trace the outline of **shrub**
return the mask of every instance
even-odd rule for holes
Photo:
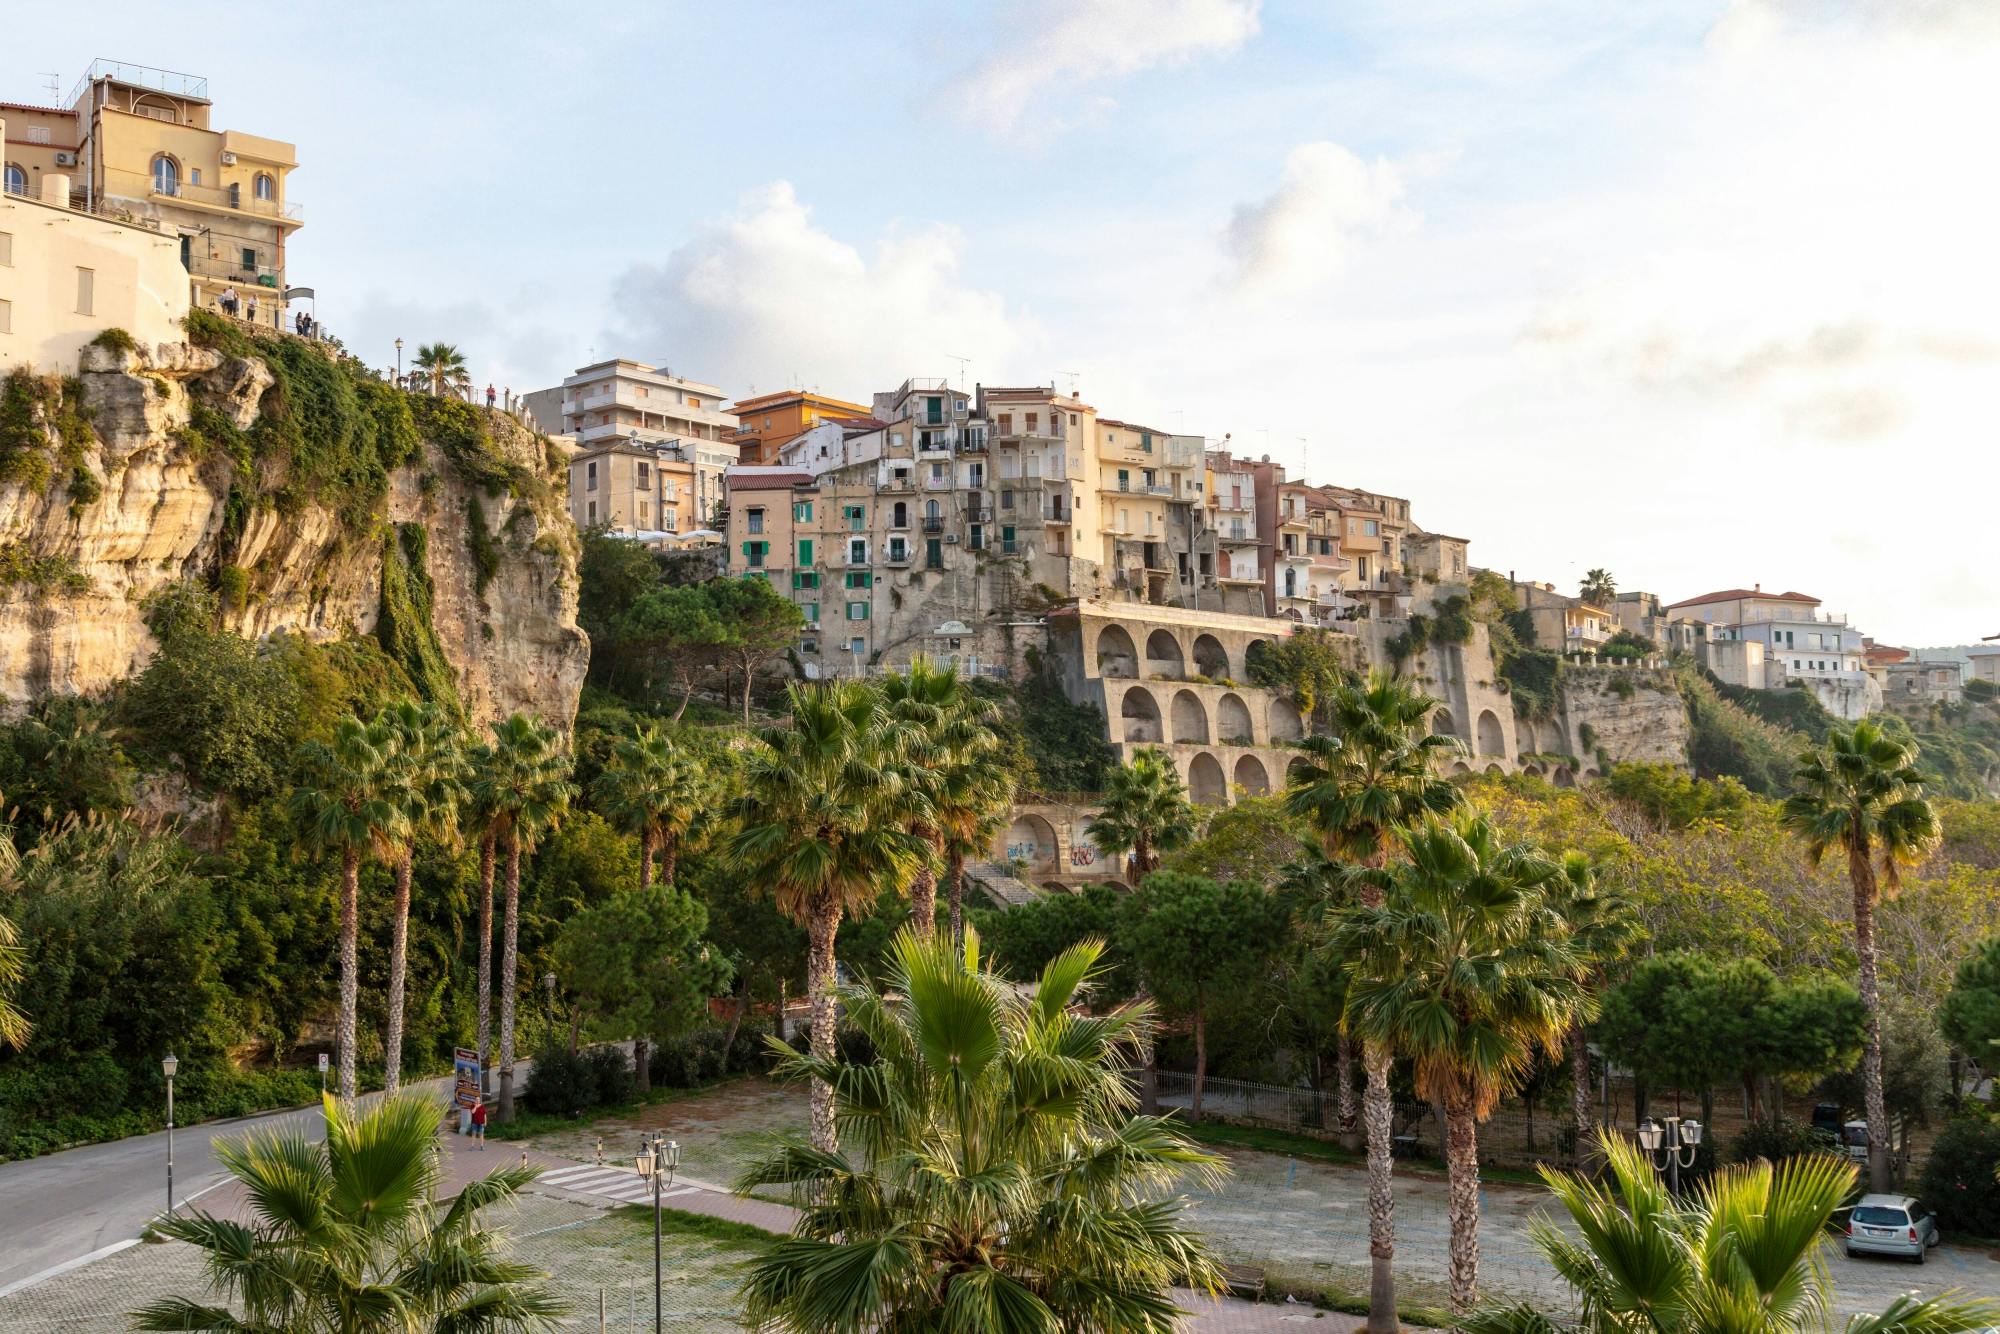
[[[136,339],[124,328],[112,327],[104,330],[91,341],[93,345],[114,353],[130,353],[136,350],[138,345]]]
[[[1806,1123],[1788,1117],[1775,1117],[1752,1122],[1729,1143],[1728,1160],[1733,1163],[1747,1163],[1762,1158],[1777,1164],[1790,1159],[1820,1153],[1835,1153],[1838,1147],[1832,1136]]]
[[[746,1021],[740,1025],[726,1055],[726,1069],[732,1073],[764,1072],[770,1064],[770,1054],[767,1042],[771,1031],[761,1025]]]
[[[2000,1236],[2000,1120],[1989,1114],[1976,1112],[1962,1115],[1949,1123],[1936,1140],[1921,1179],[1919,1193],[1937,1209],[1941,1228],[1988,1238]]]
[[[694,1088],[722,1077],[727,1068],[728,1055],[723,1046],[723,1034],[720,1029],[704,1027],[663,1040],[654,1047],[650,1066],[654,1083],[674,1088]]]
[[[594,1075],[582,1056],[570,1053],[565,1046],[554,1045],[537,1053],[522,1093],[523,1104],[531,1111],[543,1114],[574,1117],[597,1102]]]
[[[592,1101],[596,1105],[615,1105],[630,1101],[634,1094],[634,1082],[626,1048],[622,1043],[590,1048],[582,1058],[588,1072],[590,1086],[593,1091]]]

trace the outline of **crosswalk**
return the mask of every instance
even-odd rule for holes
[[[537,1184],[577,1193],[598,1196],[629,1204],[650,1204],[654,1198],[651,1184],[632,1171],[615,1167],[584,1164],[546,1172],[537,1178]],[[660,1198],[664,1201],[701,1192],[702,1187],[683,1185],[662,1190]]]

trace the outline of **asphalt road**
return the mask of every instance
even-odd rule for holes
[[[0,1292],[32,1276],[137,1237],[166,1204],[167,1133],[161,1132],[0,1165]],[[228,1178],[213,1149],[217,1141],[240,1137],[252,1129],[298,1128],[315,1141],[323,1136],[323,1117],[317,1106],[177,1129],[174,1133],[174,1200],[181,1205]],[[449,1078],[438,1078],[405,1086],[443,1101],[448,1092]],[[529,1062],[516,1065],[516,1088],[523,1084]]]

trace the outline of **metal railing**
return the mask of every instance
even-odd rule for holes
[[[149,174],[108,169],[105,173],[104,193],[109,196],[137,199],[171,198],[212,207],[224,208],[278,220],[303,221],[303,206],[273,198],[257,198],[253,190],[246,190],[239,184],[221,187],[192,184],[183,180],[166,181]]]
[[[94,60],[72,88],[69,97],[62,105],[66,108],[76,106],[87,88],[101,78],[173,96],[209,101],[207,77],[98,58]]]
[[[943,532],[944,523],[942,518],[934,517],[927,517],[922,520],[922,531],[926,534],[939,534]]]

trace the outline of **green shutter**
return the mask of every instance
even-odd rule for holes
[[[811,565],[813,558],[813,541],[809,539],[799,539],[798,544],[798,564],[803,565]]]

